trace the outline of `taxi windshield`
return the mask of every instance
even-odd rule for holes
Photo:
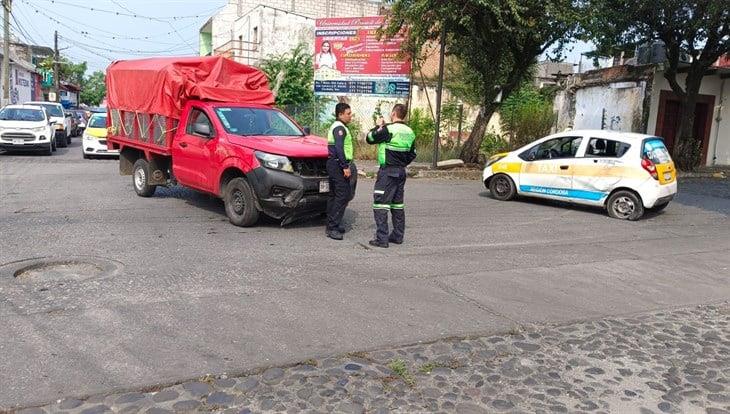
[[[106,128],[107,117],[105,116],[92,116],[92,117],[89,122],[88,127],[91,128]]]

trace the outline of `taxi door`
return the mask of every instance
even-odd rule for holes
[[[568,136],[547,140],[534,146],[520,156],[526,161],[522,164],[520,173],[519,192],[528,195],[554,199],[567,200],[572,199],[572,185],[575,157],[582,141],[582,136]]]
[[[621,184],[622,180],[633,177],[635,168],[631,166],[625,156],[631,145],[625,142],[603,138],[588,137],[588,143],[576,159],[573,178],[573,192],[576,202],[587,204],[602,205],[612,190]]]

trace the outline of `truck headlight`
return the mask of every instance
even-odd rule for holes
[[[277,170],[293,173],[294,172],[293,167],[289,159],[285,156],[278,155],[266,153],[265,152],[255,151],[255,155],[262,165],[267,168]]]
[[[487,162],[486,167],[488,167],[494,164],[502,159],[506,157],[506,154],[498,154],[489,158]]]

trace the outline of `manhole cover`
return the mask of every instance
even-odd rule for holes
[[[7,279],[2,276],[9,276],[18,283],[37,283],[63,281],[78,281],[96,278],[103,278],[116,275],[122,267],[122,263],[95,257],[77,257],[79,258],[60,259],[46,258],[32,259],[16,262],[0,267],[0,279]]]
[[[79,262],[51,262],[32,265],[16,271],[14,277],[22,280],[33,281],[52,281],[81,280],[96,277],[102,273],[103,269],[95,264]]]

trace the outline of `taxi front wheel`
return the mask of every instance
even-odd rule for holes
[[[642,217],[644,213],[644,208],[641,200],[634,192],[623,190],[622,191],[618,191],[610,196],[607,203],[607,208],[609,216],[613,218],[632,221],[635,221]]]
[[[516,188],[514,183],[512,179],[508,176],[504,174],[498,174],[492,178],[489,184],[489,189],[492,196],[498,200],[502,201],[506,201],[510,200],[514,198],[516,194]]]

